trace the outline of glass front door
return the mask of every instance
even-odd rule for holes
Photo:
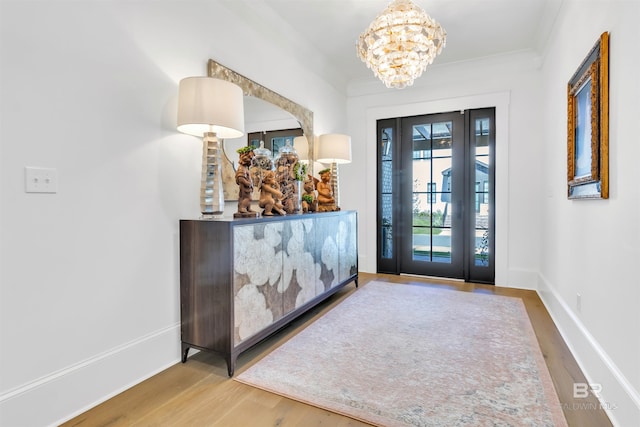
[[[493,283],[493,176],[492,145],[494,140],[493,109],[427,115],[378,121],[379,144],[378,221],[378,271],[436,276]]]
[[[416,274],[462,278],[463,253],[462,248],[462,217],[460,209],[463,201],[463,174],[456,171],[463,169],[461,161],[464,147],[464,119],[458,112],[406,118],[402,119],[402,144],[401,148],[402,174],[401,191],[402,241],[400,265],[401,272]]]

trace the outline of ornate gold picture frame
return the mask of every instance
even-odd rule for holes
[[[608,140],[609,108],[608,98],[609,68],[609,32],[604,32],[568,83],[568,141],[567,145],[568,163],[568,199],[605,199],[609,198],[608,173]]]

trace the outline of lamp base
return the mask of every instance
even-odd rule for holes
[[[335,204],[337,208],[336,210],[339,210],[340,202],[339,181],[338,166],[336,162],[332,162],[330,166],[331,172],[331,180],[330,182],[333,193],[335,200]]]
[[[212,132],[205,132],[203,139],[202,171],[200,195],[200,206],[203,219],[221,218],[224,213],[224,196],[222,184],[221,163],[221,153],[219,141],[216,134]]]

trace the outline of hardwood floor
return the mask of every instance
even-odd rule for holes
[[[63,426],[253,426],[366,426],[367,424],[245,385],[228,378],[226,366],[222,356],[201,352],[190,357],[186,364],[179,363],[67,422]],[[360,287],[373,280],[403,284],[417,283],[428,286],[444,287],[454,290],[511,296],[521,298],[525,304],[569,425],[577,427],[604,427],[612,425],[594,396],[577,399],[573,397],[573,384],[587,382],[535,291],[513,289],[459,282],[403,276],[360,273]],[[355,291],[354,285],[350,284],[325,302],[299,318],[287,327],[263,341],[239,357],[236,372],[239,373],[294,335],[315,319]]]

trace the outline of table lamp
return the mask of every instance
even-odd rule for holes
[[[325,134],[319,136],[317,154],[317,161],[326,164],[330,164],[331,174],[331,186],[336,203],[336,206],[340,206],[339,189],[338,164],[345,164],[351,162],[351,137],[343,134]]]
[[[218,138],[237,138],[244,135],[244,114],[243,93],[240,87],[232,83],[222,80],[209,77],[189,77],[181,80],[179,86],[177,126],[178,131],[203,138],[202,176],[201,181],[200,202],[202,217],[207,218],[220,217],[224,212],[224,195],[222,183],[221,162],[221,147]]]

